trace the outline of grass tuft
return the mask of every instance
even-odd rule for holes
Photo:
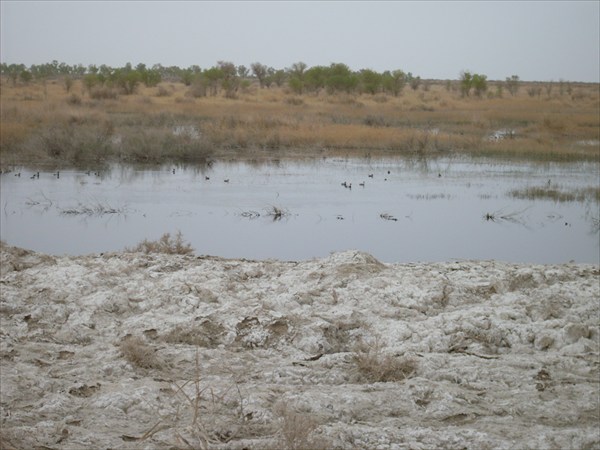
[[[169,233],[165,233],[159,239],[154,241],[144,240],[136,246],[132,248],[126,248],[126,252],[140,252],[148,254],[151,253],[174,254],[185,255],[193,253],[194,250],[189,243],[185,243],[182,234],[179,230],[173,239]]]
[[[416,359],[406,356],[397,356],[384,353],[379,338],[372,343],[361,342],[357,347],[353,355],[353,361],[355,365],[358,377],[357,381],[369,383],[380,382],[389,382],[402,381],[411,376],[416,372],[418,365]]]
[[[535,200],[539,199],[544,200],[550,200],[561,203],[564,202],[581,202],[590,201],[600,202],[600,187],[590,187],[571,190],[569,191],[563,190],[549,184],[545,186],[537,186],[520,189],[516,189],[509,192],[509,195],[514,198],[520,199]]]
[[[154,349],[141,338],[136,336],[131,336],[127,336],[121,341],[120,346],[121,351],[126,360],[136,367],[147,369],[158,369],[163,366],[162,362],[156,357]]]
[[[275,414],[279,417],[279,448],[290,450],[307,450],[312,449],[325,448],[322,444],[316,441],[314,433],[318,426],[317,420],[311,415],[294,411],[286,403],[280,402],[275,405],[274,410]]]

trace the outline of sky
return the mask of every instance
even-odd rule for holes
[[[580,1],[299,1],[69,1],[21,1],[0,0],[0,61],[5,63],[40,64],[55,60],[69,64],[122,66],[126,63],[186,67],[195,65],[206,69],[224,60],[248,67],[256,62],[278,69],[285,69],[297,62],[304,62],[309,67],[343,62],[353,70],[371,69],[379,72],[400,69],[426,79],[458,79],[462,70],[485,75],[491,80],[502,80],[514,74],[527,81],[571,81],[600,82],[600,0]]]

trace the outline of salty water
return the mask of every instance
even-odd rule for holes
[[[9,244],[57,255],[74,255],[123,250],[145,239],[154,240],[167,232],[173,235],[180,231],[197,253],[235,258],[299,260],[325,256],[334,251],[356,249],[368,252],[384,262],[445,261],[460,259],[492,259],[526,263],[600,262],[599,203],[593,199],[565,202],[540,199],[517,200],[508,193],[514,189],[549,186],[565,191],[599,186],[599,165],[592,163],[564,164],[514,164],[491,161],[456,159],[421,161],[402,159],[346,159],[328,158],[308,161],[275,161],[266,163],[216,162],[209,166],[166,166],[154,169],[117,165],[101,172],[66,170],[55,173],[42,171],[32,178],[37,170],[17,168],[0,176],[1,214],[0,238]],[[282,216],[272,216],[275,207],[284,212]]]

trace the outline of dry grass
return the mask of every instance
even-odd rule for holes
[[[169,233],[165,233],[158,240],[152,241],[144,240],[136,246],[132,248],[128,248],[124,251],[130,252],[155,253],[184,255],[193,253],[194,250],[189,243],[185,243],[181,232],[179,230],[173,239]]]
[[[383,352],[382,346],[379,338],[375,338],[375,340],[371,343],[362,342],[358,344],[353,356],[357,374],[357,381],[369,383],[380,382],[389,382],[402,381],[414,374],[418,367],[417,359],[407,356],[399,356],[387,354]]]
[[[458,92],[447,88],[444,81],[431,81],[427,91],[406,89],[401,96],[329,94],[292,96],[286,88],[261,89],[253,84],[234,99],[219,97],[192,97],[188,95],[189,88],[180,83],[165,83],[153,88],[142,87],[133,95],[115,95],[107,90],[88,93],[77,80],[68,94],[59,81],[16,86],[2,79],[0,103],[2,126],[0,133],[0,164],[58,161],[76,164],[116,160],[164,163],[168,161],[202,161],[212,157],[232,156],[247,158],[280,156],[301,157],[326,154],[379,155],[415,154],[432,157],[453,153],[555,160],[597,160],[600,156],[600,98],[597,84],[575,84],[570,94],[554,89],[551,94],[531,97],[527,93],[528,84],[524,82],[517,96],[478,98],[461,98]],[[487,138],[499,129],[515,130],[514,139],[491,141]],[[173,128],[190,125],[199,131],[197,136],[173,134]]]
[[[157,357],[153,347],[146,343],[142,338],[134,336],[127,336],[120,342],[120,348],[126,360],[132,364],[133,366],[145,369],[159,369],[164,365]]]
[[[521,189],[516,189],[509,192],[509,195],[514,198],[532,200],[536,199],[549,200],[561,203],[564,202],[577,202],[594,201],[600,204],[600,187],[591,187],[567,190],[562,189],[558,186],[548,184],[544,186],[534,186]]]
[[[315,436],[315,431],[318,426],[318,422],[313,415],[297,412],[292,409],[284,402],[278,402],[274,408],[274,413],[278,416],[279,424],[279,439],[277,448],[288,450],[314,450],[327,448],[326,441]]]

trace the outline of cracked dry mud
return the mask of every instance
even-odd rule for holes
[[[133,253],[55,257],[2,245],[0,282],[1,444],[2,449],[155,449],[224,448],[231,449],[330,448],[334,449],[525,448],[600,449],[599,414],[599,267],[595,265],[525,265],[486,261],[467,261],[421,264],[382,264],[368,254],[355,251],[336,253],[327,258],[298,262],[232,260],[210,257]]]

